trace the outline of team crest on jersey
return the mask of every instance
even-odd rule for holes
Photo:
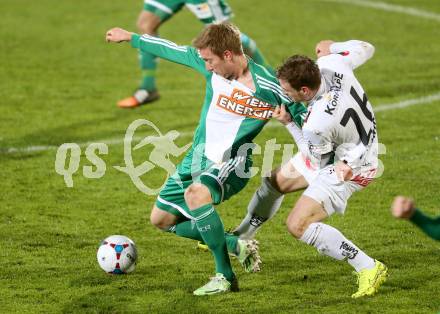
[[[267,120],[271,118],[273,113],[272,104],[263,101],[257,98],[238,89],[234,89],[230,96],[224,95],[220,95],[217,102],[217,106],[225,110],[235,114],[252,118],[263,120]]]

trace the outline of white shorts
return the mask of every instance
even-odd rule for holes
[[[291,163],[294,167],[305,179],[309,185],[317,176],[319,172],[319,170],[315,170],[307,159],[303,156],[301,152],[298,152],[290,161]]]
[[[303,193],[303,194],[322,204],[325,210],[329,216],[336,212],[342,214],[345,212],[348,200],[353,193],[362,189],[362,186],[352,181],[341,182],[337,176],[333,165],[329,165],[320,170],[313,169],[309,162],[305,159],[301,153],[297,153],[290,161],[298,172],[301,173],[309,184],[308,188]]]

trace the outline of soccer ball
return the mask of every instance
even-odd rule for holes
[[[135,270],[137,256],[137,250],[133,241],[127,237],[120,235],[112,235],[103,240],[100,245],[97,252],[97,259],[100,266],[106,273],[119,274],[129,273]]]

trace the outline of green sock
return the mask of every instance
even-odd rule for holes
[[[181,237],[197,240],[203,242],[203,238],[195,225],[192,221],[188,220],[179,223],[172,227],[169,231],[172,232]],[[237,249],[237,245],[238,237],[229,233],[225,233],[226,244],[228,252],[236,255],[238,254]]]
[[[232,269],[228,253],[223,224],[218,214],[215,210],[212,204],[207,204],[192,211],[192,214],[196,221],[196,225],[204,241],[208,246],[214,256],[216,268],[216,273],[222,273],[228,281],[232,281],[235,276]]]
[[[238,238],[239,240],[238,236],[233,235],[229,233],[225,233],[225,237],[228,250],[228,252],[234,254],[234,255],[238,255],[237,246]]]
[[[241,40],[243,48],[245,51],[255,62],[256,63],[261,65],[268,69],[271,74],[275,75],[275,70],[269,65],[261,52],[258,48],[254,40],[250,38],[250,37],[243,33],[241,33]]]
[[[199,231],[197,229],[194,222],[190,220],[186,220],[177,224],[170,229],[170,231],[181,237],[187,238],[200,241],[203,241]]]
[[[156,90],[155,76],[156,74],[157,61],[155,56],[149,53],[145,52],[140,52],[140,65],[142,72],[142,78],[140,86],[141,89],[145,89],[148,91],[152,91]]]

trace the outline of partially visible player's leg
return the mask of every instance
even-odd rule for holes
[[[150,220],[151,224],[164,231],[168,231],[171,227],[175,226],[176,224],[179,220],[179,215],[176,213],[171,213],[167,211],[161,209],[155,205],[154,205],[150,215]]]
[[[134,92],[133,96],[123,99],[117,103],[120,108],[133,108],[143,104],[149,103],[159,99],[159,94],[157,90],[155,76],[156,78],[157,59],[155,56],[147,52],[143,52],[139,51],[139,58],[142,76],[139,88]],[[170,0],[166,1],[162,0],[145,0],[144,7],[139,16],[137,22],[137,27],[140,34],[147,34],[153,36],[157,36],[160,25],[171,17],[182,8],[184,1],[182,0]]]
[[[220,165],[214,165],[202,173],[199,178],[200,182],[193,184],[185,191],[185,199],[191,211],[196,218],[198,228],[202,235],[204,242],[213,250],[210,241],[218,243],[213,246],[217,250],[219,261],[226,264],[228,256],[225,249],[221,250],[216,247],[222,243],[221,235],[219,231],[213,240],[204,235],[209,235],[209,231],[213,229],[213,226],[223,230],[223,224],[218,216],[217,222],[209,223],[206,219],[210,217],[215,218],[216,212],[213,205],[219,204],[241,191],[246,185],[249,180],[248,173],[252,164],[251,160],[243,156],[238,156]],[[240,240],[235,236],[237,247],[236,255],[246,272],[256,272],[260,270],[259,266],[261,262],[258,252],[257,242],[254,240]],[[205,294],[206,287],[212,287],[208,282],[208,285],[196,290],[194,294]]]
[[[168,232],[175,233],[177,236],[198,241],[203,241],[203,239],[193,220],[190,219],[177,210],[175,208],[182,207],[182,211],[184,207],[176,204],[180,202],[170,203],[163,199],[167,196],[162,196],[162,202],[158,201],[156,206],[154,205],[150,215],[150,221],[152,225],[163,231]],[[236,236],[226,233],[225,234],[226,242],[229,254],[230,253],[234,255],[239,255],[239,247]],[[164,202],[174,205],[174,209],[164,205]],[[158,206],[165,208],[163,209],[159,208]],[[182,200],[183,198],[183,191],[182,193]]]
[[[150,218],[151,223],[162,231],[174,233],[178,236],[195,240],[200,240],[201,242],[202,238],[193,221],[181,216],[179,217],[167,211],[161,209],[155,205],[151,213]]]
[[[295,156],[292,160],[280,167],[272,170],[270,176],[262,178],[262,184],[254,194],[248,205],[247,214],[238,227],[234,230],[234,234],[238,235],[242,238],[246,239],[250,239],[254,237],[257,231],[265,221],[270,220],[276,213],[280,207],[285,194],[304,189],[309,185],[305,177],[310,179],[313,175],[313,171],[299,164],[302,160]]]
[[[237,194],[244,188],[249,180],[249,170],[252,164],[251,159],[242,156],[238,156],[218,166],[214,166],[201,174],[200,178],[200,182],[204,184],[209,190],[214,204],[219,204]],[[231,241],[235,240],[237,248],[235,255],[246,272],[259,272],[261,261],[258,250],[258,242],[251,239],[238,239],[238,236],[234,235],[228,235],[227,240]]]
[[[200,183],[192,183],[185,191],[185,200],[195,221],[197,228],[200,233],[203,240],[208,246],[214,256],[216,269],[216,274],[221,274],[220,276],[231,284],[236,280],[231,264],[228,253],[223,224],[218,214],[213,206],[213,202],[209,188]],[[219,275],[216,275],[214,283],[211,281],[207,284],[193,292],[197,295],[203,295],[212,294],[218,292],[225,292],[230,290],[231,286],[226,284],[223,279],[218,279]]]
[[[154,206],[150,218],[152,224],[164,231],[172,232],[179,236],[197,240],[203,240],[207,241],[206,236],[203,238],[200,233],[198,224],[191,220],[184,220],[179,223],[179,218],[177,213],[171,213],[156,206]],[[236,289],[237,283],[229,262],[229,272],[222,268],[223,265],[218,263],[218,259],[216,258],[216,266],[217,274],[207,284],[194,291],[194,295],[207,295],[230,291]],[[216,222],[211,218],[206,221],[208,225],[204,227],[203,232],[216,230],[222,232],[215,226]],[[170,203],[160,197],[158,200],[158,204]],[[232,273],[232,277],[226,278],[225,272],[227,274]],[[214,250],[214,256],[217,257],[217,250]],[[211,244],[210,249],[214,249]],[[226,257],[228,257],[228,253],[226,251]],[[216,237],[220,237],[218,233]],[[211,229],[211,224],[214,224]]]
[[[150,53],[139,51],[139,57],[140,65],[142,76],[141,82],[139,88],[145,90],[151,94],[157,92],[156,81],[155,82],[157,63],[157,58]],[[147,34],[153,36],[157,36],[159,27],[164,22],[164,17],[161,17],[157,10],[155,13],[145,10],[143,10],[140,14],[137,21],[137,26],[140,34]]]
[[[352,193],[362,188],[351,182],[339,182],[334,173],[328,172],[326,167],[304,193],[297,202],[288,217],[286,222],[288,230],[294,237],[307,244],[315,247],[320,253],[334,258],[338,260],[346,260],[357,271],[359,278],[359,291],[351,296],[356,297],[375,294],[380,286],[385,280],[387,275],[387,269],[383,264],[371,258],[349,240],[338,229],[320,222],[335,212],[343,213],[348,199]]]

